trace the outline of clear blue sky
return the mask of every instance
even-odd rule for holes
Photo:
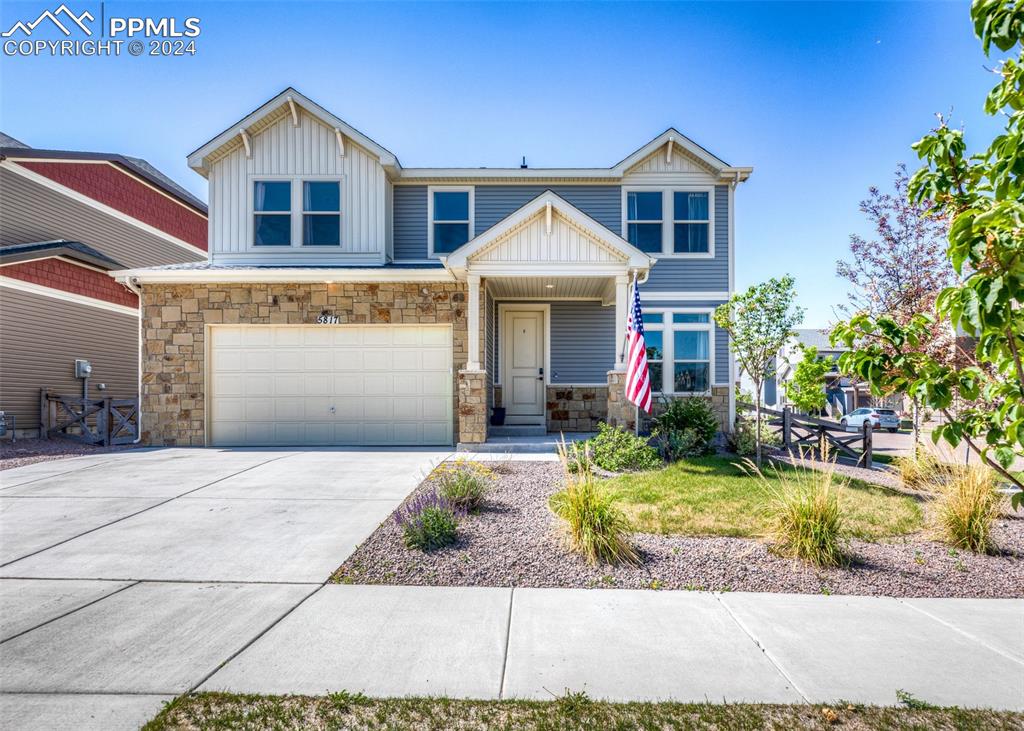
[[[976,141],[990,138],[996,126],[980,109],[992,79],[970,27],[968,3],[427,4],[106,2],[106,15],[200,16],[203,26],[194,58],[4,58],[0,64],[0,128],[32,146],[119,152],[144,157],[205,199],[205,180],[186,168],[186,154],[290,84],[396,153],[405,166],[510,166],[526,155],[531,166],[609,166],[672,125],[731,164],[756,168],[737,196],[737,287],[788,272],[796,276],[809,327],[826,325],[846,289],[834,275],[836,258],[846,256],[848,234],[866,228],[856,206],[871,184],[888,185],[897,162],[914,163],[910,144],[930,128],[935,111],[950,112]],[[2,28],[60,3],[4,2],[0,14]],[[73,10],[99,12],[99,2],[68,2]]]

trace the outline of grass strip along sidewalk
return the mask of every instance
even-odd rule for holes
[[[227,729],[357,729],[371,731],[382,729],[448,730],[521,729],[529,731],[632,729],[845,729],[1012,730],[1024,727],[1024,713],[934,707],[909,695],[897,693],[903,705],[895,707],[860,706],[851,704],[821,705],[692,704],[672,703],[614,703],[594,701],[581,693],[571,693],[549,701],[472,701],[435,698],[374,699],[343,692],[324,696],[267,696],[202,693],[180,697],[168,705],[143,731]]]

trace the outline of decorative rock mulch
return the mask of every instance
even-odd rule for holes
[[[400,530],[389,517],[334,574],[335,582],[409,585],[688,589],[696,590],[877,595],[904,597],[1024,597],[1024,516],[999,521],[995,533],[1002,555],[981,556],[948,548],[919,534],[887,543],[851,542],[849,548],[855,562],[846,569],[820,569],[772,554],[764,544],[756,540],[719,537],[690,537],[635,534],[633,538],[644,559],[639,567],[590,565],[566,548],[559,520],[548,510],[548,497],[560,488],[562,476],[558,463],[518,462],[505,464],[483,508],[460,523],[458,542],[451,547],[427,553],[405,548]],[[433,489],[428,480],[412,494]]]
[[[13,443],[8,440],[0,442],[0,471],[45,461],[49,461],[136,448],[136,445],[123,445],[108,447],[97,446],[60,438],[46,439],[29,438],[20,439]]]

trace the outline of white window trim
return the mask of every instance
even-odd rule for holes
[[[656,185],[631,185],[622,187],[621,195],[622,217],[622,237],[628,240],[628,223],[642,223],[646,221],[629,221],[628,216],[628,193],[633,192],[644,192],[659,191],[663,194],[662,207],[662,252],[649,252],[656,259],[666,258],[683,259],[714,259],[715,252],[715,185],[662,186]],[[708,192],[708,205],[709,211],[708,228],[709,252],[679,253],[674,252],[674,223],[700,223],[704,221],[694,221],[674,218],[674,192]]]
[[[713,316],[714,308],[647,308],[643,314],[663,314],[664,324],[644,323],[644,331],[661,331],[663,344],[662,349],[662,390],[658,391],[651,387],[656,393],[670,397],[702,396],[707,397],[711,396],[713,387],[717,385],[715,360],[716,348],[716,328]],[[673,390],[666,390],[666,386],[674,387],[674,365],[675,361],[673,331],[709,331],[709,365],[708,390],[701,392],[677,392]],[[672,316],[677,313],[686,314],[707,314],[709,323],[672,323]]]
[[[250,252],[289,251],[301,251],[340,252],[345,250],[345,191],[343,175],[292,175],[270,174],[249,174],[248,179],[247,201],[246,250]],[[305,214],[303,202],[303,182],[337,182],[339,186],[339,244],[304,245],[302,241],[303,237],[303,218]],[[291,183],[291,242],[289,246],[273,245],[256,245],[254,240],[255,236],[254,215],[284,215],[286,212],[257,212],[254,205],[255,183],[264,182],[282,182],[286,181]],[[318,212],[327,215],[331,212]]]
[[[435,192],[468,192],[468,198],[468,241],[473,239],[475,235],[475,186],[448,186],[441,185],[427,187],[427,246],[428,258],[432,259],[447,255],[452,252],[434,253],[434,218],[433,213]],[[463,221],[439,221],[435,223],[463,223]]]

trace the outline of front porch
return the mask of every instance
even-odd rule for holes
[[[444,264],[467,284],[468,363],[459,374],[459,444],[483,444],[495,428],[507,426],[531,436],[563,432],[592,432],[601,420],[633,429],[636,410],[624,400],[624,344],[629,285],[634,275],[644,278],[654,260],[549,191],[447,257]]]

